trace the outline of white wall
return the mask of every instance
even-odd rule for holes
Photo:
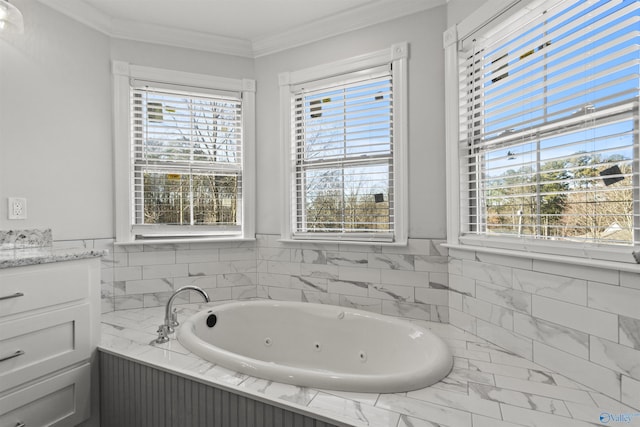
[[[119,39],[112,39],[111,44],[111,51],[110,55],[112,60],[124,61],[132,64],[155,67],[187,72],[206,74],[222,77],[235,78],[254,78],[254,63],[253,59],[194,50]]]
[[[406,41],[410,43],[409,87],[410,93],[409,236],[413,238],[445,238],[444,152],[443,73],[441,34],[445,30],[446,8],[442,7],[321,41],[310,45],[263,57],[257,60],[109,38],[50,9],[36,1],[15,0],[25,17],[25,34],[0,41],[0,229],[53,228],[54,240],[66,240],[113,237],[113,175],[110,60],[114,59],[139,64],[229,77],[257,79],[257,146],[258,160],[257,233],[278,234],[283,213],[281,196],[278,74],[389,47],[393,43]],[[11,196],[27,197],[28,220],[7,220],[7,198]]]
[[[0,229],[52,227],[54,231],[54,238],[108,237],[113,235],[113,220],[110,77],[108,38],[45,7],[36,1],[16,0],[14,4],[21,9],[25,18],[25,34],[4,39],[0,38]],[[7,216],[7,200],[9,196],[27,197],[28,219],[8,221]]]
[[[230,77],[253,78],[253,60],[249,59],[109,38],[50,9],[36,1],[16,0],[15,4],[22,10],[25,20],[25,33],[0,40],[0,229],[52,228],[54,240],[65,240],[113,237],[113,178],[111,58],[137,64]],[[27,197],[28,215],[27,220],[7,220],[7,197]]]
[[[409,77],[409,238],[444,238],[446,229],[444,173],[445,150],[444,137],[444,110],[442,34],[445,29],[446,7],[440,7],[385,23],[307,45],[256,59],[257,96],[258,164],[258,233],[275,234],[280,233],[280,221],[283,214],[281,192],[281,174],[282,160],[279,133],[279,97],[278,74],[285,71],[293,71],[390,47],[394,43],[405,41],[410,42]]]
[[[447,5],[447,28],[448,28],[460,22],[474,11],[484,4],[492,0],[448,0]]]

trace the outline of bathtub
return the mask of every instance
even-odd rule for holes
[[[452,355],[443,340],[428,330],[404,320],[354,309],[320,304],[272,301],[257,301],[233,302],[202,310],[188,318],[177,330],[178,341],[187,349],[206,360],[235,371],[261,378],[301,386],[345,391],[387,393],[408,391],[426,387],[439,381],[450,373],[453,362]]]

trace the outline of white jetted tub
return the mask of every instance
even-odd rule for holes
[[[404,320],[354,309],[321,304],[269,301],[233,302],[202,310],[186,320],[177,331],[179,342],[193,353],[215,364],[256,377],[302,386],[346,391],[386,393],[409,391],[426,387],[439,381],[451,371],[453,360],[449,349],[443,340],[428,330]]]

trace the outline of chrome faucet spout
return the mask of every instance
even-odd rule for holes
[[[206,291],[197,286],[189,285],[180,288],[173,293],[169,299],[166,306],[164,323],[160,325],[157,331],[158,333],[158,338],[154,341],[157,343],[164,343],[169,341],[169,334],[174,332],[175,327],[179,325],[177,318],[177,314],[173,309],[173,303],[177,295],[184,291],[194,291],[200,294],[206,302],[210,302],[210,298]]]

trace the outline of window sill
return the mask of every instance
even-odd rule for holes
[[[640,264],[633,262],[632,248],[625,248],[627,251],[619,250],[611,251],[609,255],[617,254],[619,258],[629,259],[629,261],[617,261],[594,258],[590,257],[586,254],[583,256],[576,255],[578,251],[571,255],[563,255],[555,253],[546,253],[529,250],[525,247],[517,249],[511,248],[509,249],[496,247],[482,246],[477,244],[459,243],[445,243],[441,246],[451,249],[463,251],[476,252],[537,260],[600,268],[630,272],[636,273],[640,273]]]
[[[408,241],[402,242],[377,241],[373,240],[368,241],[364,240],[360,241],[352,240],[341,240],[337,239],[333,240],[327,239],[328,240],[316,239],[299,239],[281,238],[276,241],[280,243],[293,244],[312,244],[335,245],[337,244],[342,245],[369,246],[399,247],[405,247],[408,245]]]
[[[117,241],[113,244],[116,246],[152,245],[177,244],[186,244],[209,243],[228,243],[251,242],[255,242],[257,238],[227,237],[187,238],[181,237],[179,238],[173,238],[151,239],[127,241]]]

